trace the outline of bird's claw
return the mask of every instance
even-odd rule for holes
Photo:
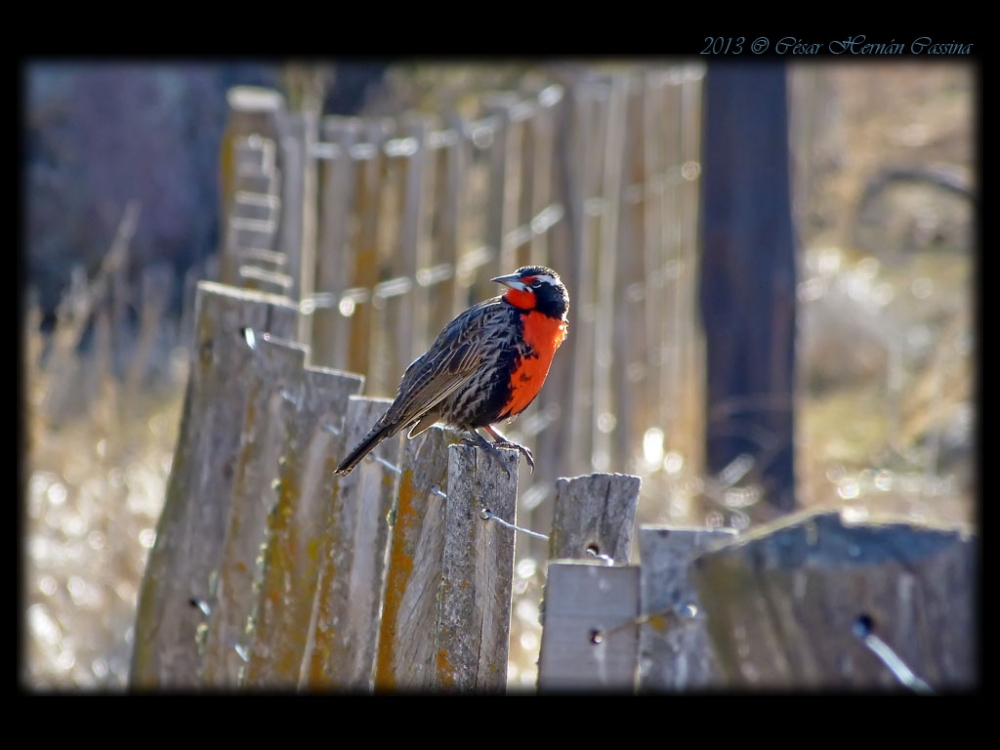
[[[534,466],[533,455],[529,449],[515,442],[508,440],[502,440],[495,443],[495,447],[510,448],[518,450],[525,458],[532,473],[533,473]]]

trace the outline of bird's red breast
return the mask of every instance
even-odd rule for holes
[[[523,340],[529,350],[528,354],[517,359],[510,376],[510,397],[501,418],[515,416],[524,410],[536,397],[545,381],[555,353],[566,337],[568,326],[565,320],[534,310],[536,300],[533,292],[511,289],[504,294],[507,300],[521,311],[520,316],[523,327]]]

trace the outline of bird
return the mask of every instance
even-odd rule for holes
[[[532,403],[546,380],[554,355],[568,334],[569,295],[558,274],[549,267],[535,265],[522,267],[513,273],[490,279],[508,288],[503,294],[469,307],[444,327],[427,351],[411,363],[403,373],[395,399],[357,446],[343,459],[335,473],[346,476],[379,443],[409,426],[408,438],[414,438],[439,421],[468,433],[472,440],[468,442],[485,450],[489,461],[500,458],[498,447],[515,448],[524,456],[533,472],[534,462],[530,450],[501,436],[491,425],[516,417]],[[492,444],[477,431],[482,427],[494,439]]]

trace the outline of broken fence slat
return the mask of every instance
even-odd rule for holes
[[[890,669],[857,635],[859,624],[872,631],[930,689],[968,689],[976,684],[980,657],[975,628],[974,590],[976,554],[974,533],[965,528],[932,527],[909,521],[852,520],[846,512],[803,513],[761,527],[696,559],[692,578],[708,616],[707,625],[726,686],[789,689],[861,688],[901,689],[905,671]]]

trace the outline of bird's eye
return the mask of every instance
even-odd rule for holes
[[[541,281],[536,279],[537,280],[532,281],[530,285],[534,288],[536,289],[541,287],[542,283]]]

